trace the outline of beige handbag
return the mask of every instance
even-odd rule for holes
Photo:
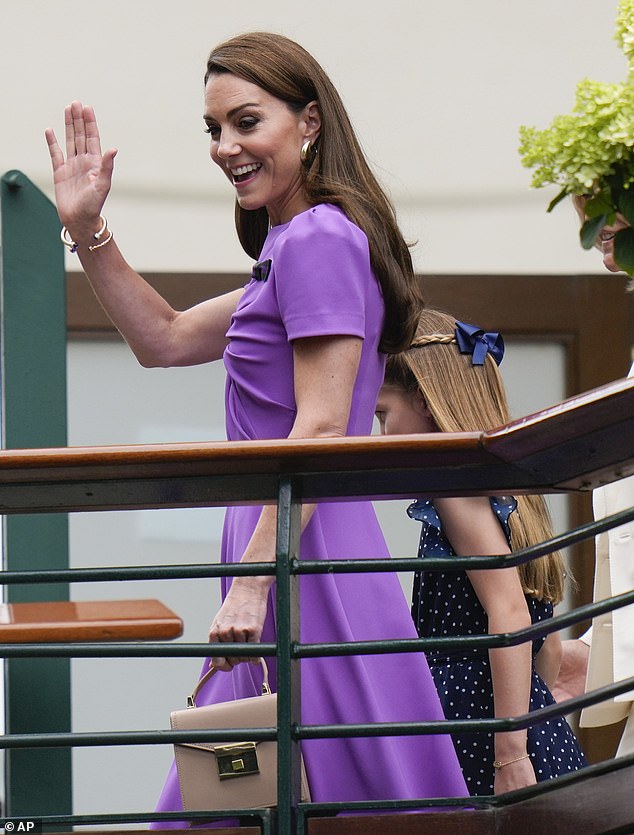
[[[180,791],[184,810],[189,811],[260,808],[277,806],[277,744],[276,740],[250,741],[239,742],[220,742],[180,743],[174,745]],[[188,709],[171,712],[171,726],[173,730],[220,729],[277,727],[277,695],[270,692],[266,662],[261,658],[263,673],[262,695],[228,702],[196,707],[196,697],[201,687],[217,671],[213,667],[200,679],[193,693],[188,699]],[[310,797],[303,760],[301,766],[301,801],[309,801]]]

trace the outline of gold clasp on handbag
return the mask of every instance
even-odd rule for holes
[[[216,757],[218,774],[220,780],[260,773],[255,742],[247,742],[230,745],[212,747],[212,750]]]

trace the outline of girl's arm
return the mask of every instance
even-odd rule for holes
[[[66,155],[62,151],[53,130],[47,130],[46,134],[53,170],[56,202],[59,215],[71,238],[78,245],[77,254],[99,300],[112,321],[122,334],[141,363],[146,366],[161,366],[192,365],[220,358],[226,345],[225,335],[242,291],[238,290],[203,303],[183,312],[176,311],[126,263],[113,239],[91,252],[88,247],[95,242],[94,235],[101,227],[103,206],[110,191],[116,150],[110,150],[102,154],[97,123],[92,109],[74,101],[65,111]],[[151,231],[156,237],[165,234],[167,230],[161,228]]]
[[[559,633],[550,633],[546,638],[535,658],[535,669],[551,692],[559,675],[562,659],[562,643]]]
[[[493,555],[510,553],[504,532],[491,509],[489,499],[485,497],[466,497],[462,498],[437,498],[434,502],[448,539],[457,555]],[[516,567],[502,569],[472,570],[466,572],[480,602],[487,613],[489,634],[513,632],[531,625],[531,620]],[[508,718],[525,714],[529,711],[531,679],[531,642],[519,646],[490,649],[489,654],[493,687],[495,717]],[[494,759],[507,764],[496,770],[494,789],[496,794],[534,784],[536,779],[530,759],[526,758],[527,730],[494,734]]]
[[[298,411],[289,438],[324,438],[345,436],[347,430],[353,389],[360,359],[362,340],[355,336],[301,338],[293,343],[295,397]],[[260,642],[266,611],[269,588],[275,579],[270,576],[234,578],[228,593],[210,628],[209,637],[210,642]],[[246,562],[275,561],[277,511],[275,506],[265,506],[241,561]],[[245,658],[214,657],[211,662],[220,669],[228,670]],[[314,511],[314,505],[303,505],[301,515],[301,530],[305,528]]]

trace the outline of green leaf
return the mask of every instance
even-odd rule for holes
[[[606,214],[601,215],[587,220],[582,226],[580,230],[580,240],[581,244],[584,249],[591,249],[595,244],[597,236],[600,230],[606,224]]]
[[[584,212],[587,218],[592,218],[607,214],[614,211],[614,207],[611,201],[609,193],[601,192],[584,203]]]
[[[621,191],[618,197],[618,209],[630,225],[634,226],[634,192],[631,188]]]
[[[547,208],[548,213],[552,211],[567,195],[568,193],[567,189],[563,189],[549,204]]]
[[[618,266],[629,275],[634,274],[634,229],[628,227],[621,230],[615,235],[614,242],[614,259]]]

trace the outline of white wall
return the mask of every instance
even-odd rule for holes
[[[50,125],[63,132],[63,106],[76,97],[96,106],[105,146],[119,148],[114,191],[107,205],[107,217],[124,251],[137,268],[148,270],[247,270],[247,262],[233,235],[230,185],[207,159],[207,137],[202,132],[202,74],[207,53],[214,44],[237,32],[261,28],[278,31],[300,40],[323,63],[340,90],[370,158],[394,198],[407,236],[419,242],[415,255],[419,269],[430,272],[590,272],[598,267],[597,255],[579,250],[571,211],[561,206],[551,217],[543,211],[553,193],[529,190],[529,172],[521,167],[517,153],[518,127],[523,123],[546,126],[555,114],[571,110],[575,83],[584,76],[615,82],[625,76],[626,63],[612,37],[617,0],[509,0],[391,0],[323,0],[318,4],[281,0],[245,0],[238,4],[213,4],[206,0],[111,0],[104,10],[70,0],[4,0],[0,5],[0,58],[2,131],[0,171],[19,167],[50,194],[49,162],[42,131]]]

